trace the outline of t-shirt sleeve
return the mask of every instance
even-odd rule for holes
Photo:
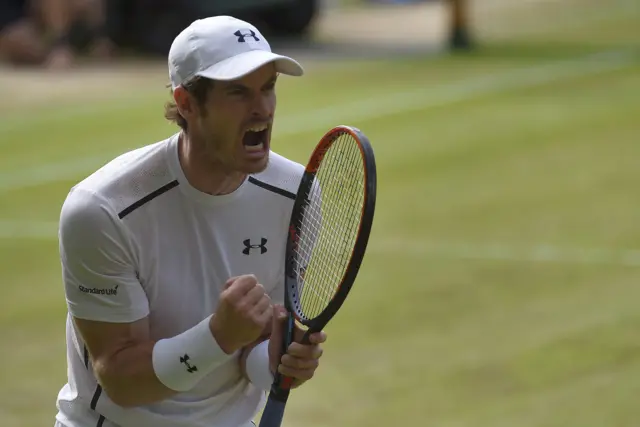
[[[134,322],[150,314],[148,300],[137,275],[131,240],[117,215],[105,199],[90,191],[76,188],[71,191],[64,203],[61,210],[59,232],[59,246],[65,294],[69,311],[72,316],[90,320],[120,323]]]

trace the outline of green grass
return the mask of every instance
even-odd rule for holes
[[[589,248],[621,252],[640,249],[638,183],[640,179],[640,60],[638,56],[616,69],[569,77],[527,87],[481,93],[451,102],[352,120],[346,112],[342,122],[359,126],[371,138],[377,155],[379,175],[378,205],[369,251],[352,295],[328,330],[329,339],[318,376],[290,397],[285,426],[375,426],[404,425],[448,427],[636,427],[640,414],[637,397],[640,392],[640,315],[638,311],[640,264],[617,259],[574,262],[562,257],[544,262],[527,256],[495,257],[485,249],[491,244],[528,249],[549,245],[561,252]],[[304,132],[287,131],[300,117],[313,121],[314,111],[346,105],[362,97],[378,99],[381,105],[400,91],[414,90],[429,105],[431,97],[471,81],[573,58],[605,48],[628,47],[634,40],[638,15],[626,11],[618,20],[585,24],[569,38],[553,30],[529,39],[498,40],[473,55],[394,61],[367,61],[360,64],[325,66],[302,79],[280,80],[276,151],[303,163],[318,139],[334,122],[323,122]],[[3,221],[55,221],[69,187],[116,153],[163,138],[175,130],[161,118],[166,92],[132,88],[128,102],[70,103],[61,108],[11,110],[0,119],[0,205]],[[64,331],[66,313],[55,235],[50,238],[0,238],[0,330],[4,341],[0,397],[0,418],[6,427],[52,425],[56,395],[66,378]],[[62,161],[75,164],[58,180],[35,180],[33,173]],[[10,190],[30,177],[34,182]],[[473,253],[450,247],[461,244]]]

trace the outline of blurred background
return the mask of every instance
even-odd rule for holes
[[[340,123],[358,126],[370,137],[377,157],[379,177],[378,204],[369,250],[351,296],[327,330],[329,338],[319,375],[289,399],[286,427],[386,427],[390,425],[448,427],[637,427],[640,422],[640,226],[640,49],[640,2],[636,0],[217,0],[3,0],[0,9],[0,296],[1,357],[0,426],[9,427],[53,426],[56,395],[66,380],[64,328],[66,312],[56,237],[60,207],[71,186],[120,153],[165,138],[178,130],[163,119],[163,105],[169,98],[166,53],[173,37],[195,18],[226,13],[249,19],[269,35],[274,49],[297,57],[307,69],[306,77],[280,79],[273,149],[303,164],[323,132]]]

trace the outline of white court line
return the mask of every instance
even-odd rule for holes
[[[603,264],[634,267],[640,267],[640,250],[585,247],[564,247],[546,244],[526,245],[518,245],[501,243],[473,242],[446,240],[431,241],[427,238],[396,238],[390,239],[372,240],[370,250],[375,253],[388,255],[393,254],[400,254],[404,257],[410,257],[423,259],[430,258],[436,258],[507,261],[518,262],[580,264],[592,265],[597,264]]]
[[[354,102],[341,103],[295,115],[284,116],[276,121],[274,137],[297,134],[319,130],[324,131],[335,124],[350,124],[359,120],[371,120],[390,115],[410,112],[416,110],[446,106],[458,102],[467,101],[483,96],[505,92],[510,90],[530,88],[571,78],[591,75],[625,68],[636,61],[633,49],[621,51],[604,52],[570,60],[554,61],[541,66],[521,68],[500,73],[492,72],[478,77],[461,80],[437,86],[418,87],[404,92],[388,93]],[[76,178],[80,174],[90,172],[121,152],[105,153],[99,156],[83,157],[0,174],[0,192],[16,190],[63,180]]]
[[[58,225],[58,221],[24,221],[16,220],[0,219],[0,239],[25,239],[48,240],[57,239]]]
[[[554,263],[595,265],[599,264],[635,267],[640,267],[640,250],[627,249],[621,250],[607,248],[563,247],[555,245],[519,245],[499,243],[471,242],[445,240],[431,241],[427,238],[421,239],[417,238],[399,237],[388,239],[371,239],[368,251],[383,255],[399,255],[423,260],[437,258],[461,260],[470,260],[512,262]],[[24,221],[0,220],[0,239],[17,239],[54,241],[57,237],[58,223],[53,221]]]

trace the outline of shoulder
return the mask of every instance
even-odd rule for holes
[[[60,213],[58,233],[60,255],[65,266],[76,265],[87,258],[96,259],[100,258],[95,255],[99,253],[103,256],[114,251],[110,249],[114,246],[123,247],[125,242],[123,230],[120,226],[117,216],[108,201],[95,192],[82,188],[75,187],[68,194],[62,206]]]
[[[296,193],[305,168],[302,164],[287,158],[275,152],[271,152],[268,166],[263,172],[253,175],[253,180],[264,184],[281,190],[288,193],[292,194]]]
[[[77,199],[91,198],[100,199],[104,203],[109,205],[116,214],[145,196],[168,184],[173,178],[167,160],[168,145],[170,138],[126,152],[110,161],[73,187],[68,196],[72,205],[82,201]]]

